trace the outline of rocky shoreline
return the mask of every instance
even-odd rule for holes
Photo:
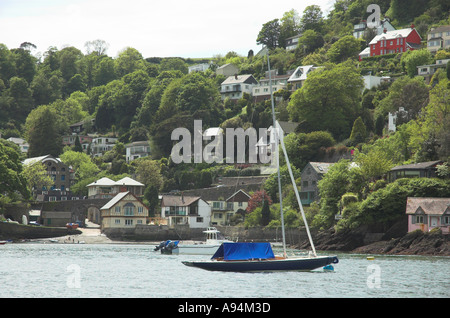
[[[367,244],[363,244],[363,234],[361,230],[349,231],[345,231],[341,233],[337,233],[332,230],[319,233],[314,239],[315,248],[318,250],[339,251],[361,254],[375,254],[398,255],[412,255],[435,256],[450,256],[450,235],[443,235],[440,230],[436,230],[426,233],[419,230],[408,233],[400,237],[387,240],[380,240]],[[295,248],[304,249],[310,246],[309,242],[305,242],[296,246]]]

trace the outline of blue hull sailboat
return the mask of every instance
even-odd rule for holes
[[[296,271],[308,271],[339,262],[336,256],[295,257],[289,258],[275,256],[272,250],[270,243],[223,243],[210,260],[204,261],[184,261],[183,264],[190,266],[212,271],[252,272]]]
[[[209,261],[187,261],[183,262],[184,265],[191,266],[207,270],[220,271],[252,272],[269,271],[308,271],[327,266],[327,271],[340,260],[335,256],[317,256],[306,218],[292,171],[284,143],[283,136],[281,128],[275,118],[275,111],[272,86],[272,77],[270,67],[269,55],[267,50],[267,57],[273,124],[274,142],[276,158],[280,204],[281,224],[283,243],[283,256],[277,258],[274,254],[269,243],[223,243]],[[281,145],[288,170],[293,187],[302,216],[312,251],[310,253],[308,257],[295,256],[293,257],[288,257],[286,251],[285,231],[282,200],[281,180],[280,173],[278,143]]]

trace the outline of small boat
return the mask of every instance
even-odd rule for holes
[[[206,235],[206,241],[193,244],[184,244],[179,241],[173,241],[169,240],[161,242],[160,245],[156,246],[154,250],[156,251],[161,250],[161,254],[175,254],[204,255],[213,255],[223,242],[233,242],[224,238],[220,233],[215,227],[208,227],[207,230],[203,231]]]
[[[67,223],[66,226],[67,229],[77,229],[79,225],[77,224],[79,223]]]
[[[339,262],[337,256],[317,256],[293,257],[287,258],[274,255],[270,243],[257,243],[223,243],[209,261],[183,261],[183,265],[200,268],[205,270],[216,271],[247,272],[264,272],[287,271],[309,271]]]

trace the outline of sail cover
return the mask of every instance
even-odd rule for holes
[[[266,259],[275,258],[274,254],[271,247],[270,243],[223,243],[218,249],[211,259],[223,258],[225,260],[238,260],[261,259]]]

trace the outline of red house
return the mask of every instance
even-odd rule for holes
[[[414,27],[414,25],[411,25],[411,28],[389,31],[384,30],[383,34],[375,36],[372,40],[369,45],[370,49],[370,56],[375,56],[403,52],[410,50],[420,49],[421,41],[422,40],[419,34]]]

